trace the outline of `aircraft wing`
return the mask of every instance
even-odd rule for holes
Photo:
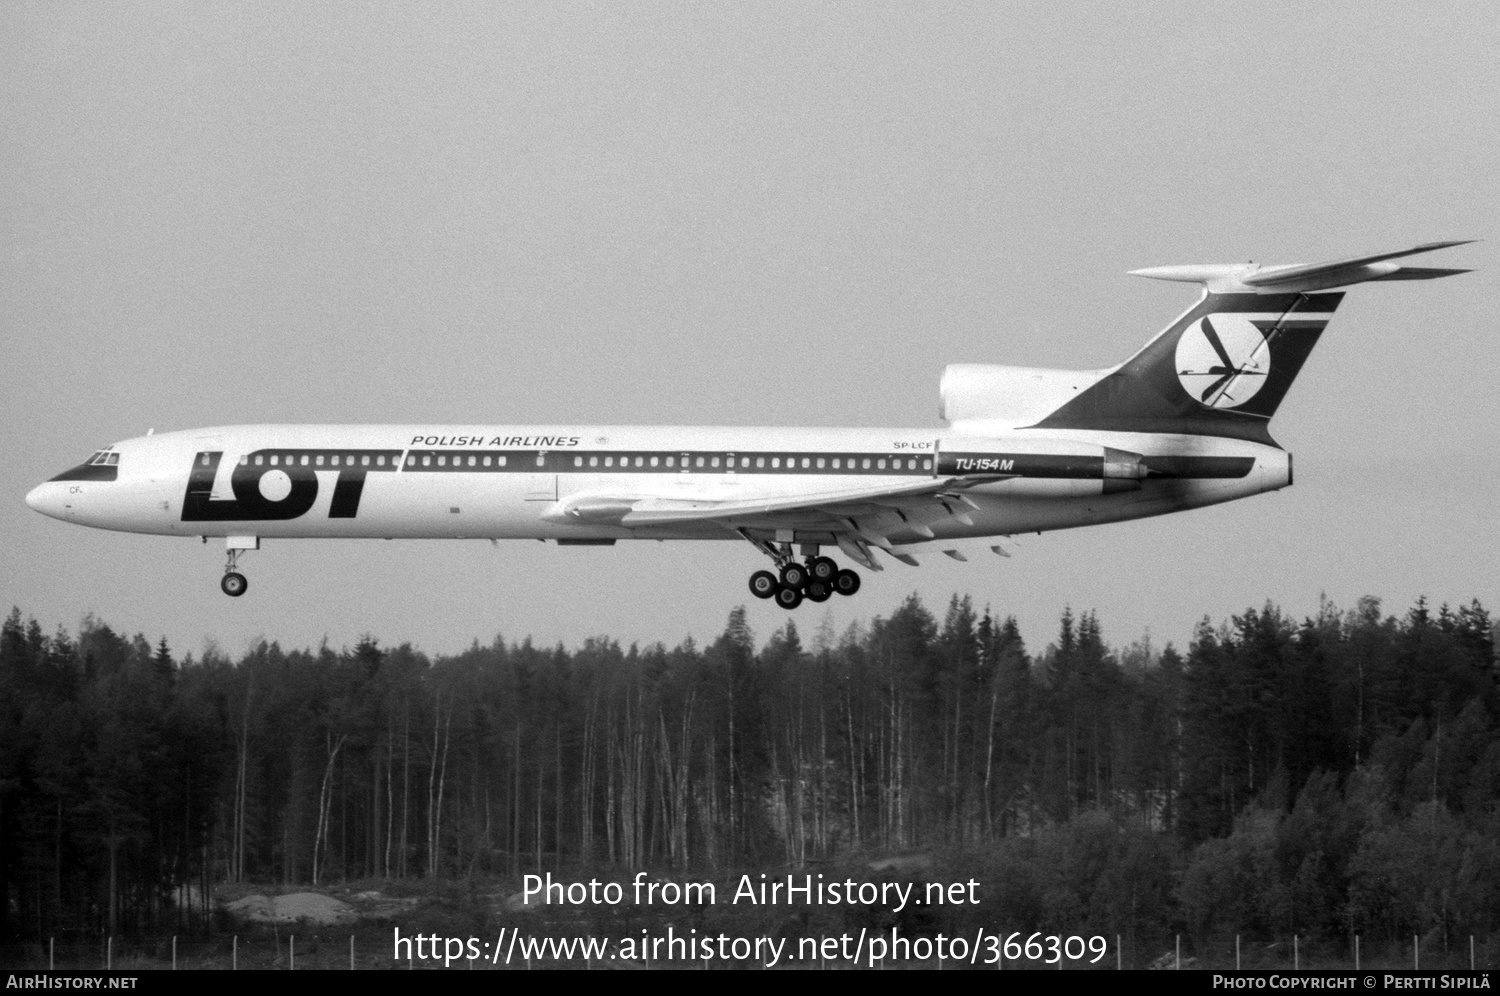
[[[1015,475],[999,474],[958,478],[927,479],[902,485],[839,490],[785,497],[728,500],[684,499],[655,496],[580,496],[558,504],[546,517],[566,521],[627,527],[666,526],[693,523],[718,523],[754,542],[750,530],[792,529],[833,533],[844,552],[870,568],[879,569],[867,547],[881,548],[912,564],[914,560],[897,552],[899,545],[891,537],[900,537],[906,542],[934,539],[933,525],[950,520],[972,526],[969,511],[977,506],[961,492],[978,484],[1007,479]]]

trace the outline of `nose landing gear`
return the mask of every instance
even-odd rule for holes
[[[239,550],[231,547],[227,552],[227,562],[220,586],[224,593],[232,597],[238,597],[244,594],[248,587],[248,580],[236,570]]]
[[[245,576],[238,572],[237,563],[238,556],[243,550],[259,550],[259,537],[226,536],[227,561],[220,584],[221,590],[230,597],[240,597],[248,588],[248,582]],[[205,543],[208,537],[204,537]]]

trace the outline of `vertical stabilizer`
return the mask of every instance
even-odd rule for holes
[[[1199,301],[1138,353],[1031,427],[1211,435],[1272,443],[1267,426],[1344,295],[1327,289],[1375,280],[1429,279],[1468,271],[1400,266],[1390,259],[1463,243],[1432,243],[1409,250],[1318,264],[1265,267],[1252,264],[1214,264],[1164,267],[1132,272],[1152,278],[1202,283],[1206,291]]]

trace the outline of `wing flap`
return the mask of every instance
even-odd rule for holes
[[[571,521],[627,527],[652,526],[790,516],[800,513],[846,519],[870,515],[895,514],[898,520],[905,505],[897,504],[902,500],[924,499],[941,503],[940,495],[998,478],[987,477],[958,479],[926,479],[903,485],[750,500],[724,500],[682,499],[653,496],[630,497],[605,495],[582,496],[559,503],[543,517],[555,521]],[[956,507],[957,501],[950,497],[944,505]]]

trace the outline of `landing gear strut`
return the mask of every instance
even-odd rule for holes
[[[240,597],[248,588],[248,582],[244,575],[238,572],[237,562],[238,556],[242,551],[259,549],[259,541],[258,537],[230,536],[226,539],[227,561],[220,584],[221,590],[230,597]],[[204,537],[205,543],[208,537]]]
[[[787,542],[774,547],[770,542],[756,542],[757,547],[773,559],[778,570],[776,574],[765,570],[754,572],[749,581],[750,592],[758,598],[775,600],[784,609],[794,609],[805,600],[818,603],[826,601],[834,594],[853,595],[860,589],[860,576],[852,569],[841,569],[832,558],[819,556],[815,547],[804,546],[802,552],[808,555],[805,564],[793,559],[791,545]]]
[[[248,580],[236,570],[237,564],[238,549],[231,548],[227,551],[228,559],[221,582],[221,590],[227,595],[234,597],[240,597],[248,589]]]

